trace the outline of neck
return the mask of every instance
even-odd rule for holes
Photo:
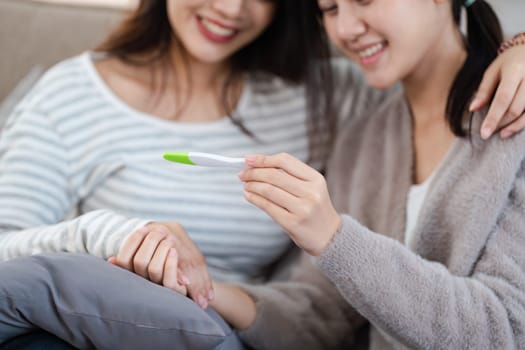
[[[455,138],[446,120],[446,108],[449,92],[456,76],[466,59],[466,52],[463,46],[461,35],[455,26],[450,25],[450,31],[442,34],[434,41],[432,48],[422,60],[422,62],[414,72],[403,81],[405,92],[412,112],[413,124],[414,169],[413,182],[418,183],[425,181],[435,170],[444,158]]]
[[[231,71],[228,62],[209,63],[200,61],[196,59],[179,47],[172,49],[171,56],[171,63],[175,70],[175,85],[179,92],[188,94],[195,96],[210,94],[216,94],[220,93],[227,78]]]
[[[403,81],[404,90],[413,113],[414,122],[416,127],[421,124],[435,123],[440,121],[446,124],[446,106],[450,89],[457,74],[466,60],[467,53],[464,48],[461,33],[457,30],[455,26],[450,26],[449,31],[442,34],[432,48],[422,60],[423,63],[411,74]]]

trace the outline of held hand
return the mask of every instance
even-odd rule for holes
[[[494,96],[485,120],[481,128],[481,134],[484,139],[488,139],[496,130],[501,129],[500,136],[504,138],[508,138],[525,128],[525,46],[521,45],[510,48],[495,59],[495,60],[486,71],[477,93],[470,107],[471,111],[479,110],[488,104]]]
[[[179,224],[171,222],[164,223],[151,223],[128,236],[116,257],[112,257],[107,261],[126,269],[154,282],[183,294],[188,294],[201,308],[207,308],[209,301],[215,297],[204,257],[185,231]]]
[[[331,203],[324,177],[318,172],[287,153],[271,156],[258,155],[246,157],[246,163],[253,168],[243,171],[239,176],[245,184],[245,196],[248,201],[263,210],[282,226],[296,244],[312,255],[320,255],[331,240],[340,225],[341,219]]]

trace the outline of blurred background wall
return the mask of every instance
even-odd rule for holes
[[[506,33],[514,33],[522,31],[525,31],[525,0],[487,0],[496,10],[500,16]],[[138,0],[43,0],[54,2],[84,5],[88,4],[100,6],[121,7],[130,7],[137,3]]]
[[[494,8],[497,12],[501,20],[503,26],[506,33],[511,34],[521,32],[525,32],[525,0],[487,0]]]

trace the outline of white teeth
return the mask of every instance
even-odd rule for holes
[[[365,58],[370,57],[374,55],[384,48],[384,44],[383,43],[379,43],[375,45],[364,50],[359,52],[358,54],[361,58]]]
[[[222,27],[212,22],[205,19],[200,20],[204,26],[211,32],[218,35],[223,36],[230,36],[234,34],[235,30]]]

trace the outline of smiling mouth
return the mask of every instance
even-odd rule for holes
[[[375,55],[381,51],[386,47],[386,45],[383,41],[383,43],[379,43],[372,46],[366,49],[357,52],[358,56],[363,59],[369,58]]]
[[[231,28],[227,28],[219,25],[205,18],[200,17],[200,21],[206,30],[207,30],[211,33],[220,37],[228,38],[234,36],[237,32],[237,30]]]

